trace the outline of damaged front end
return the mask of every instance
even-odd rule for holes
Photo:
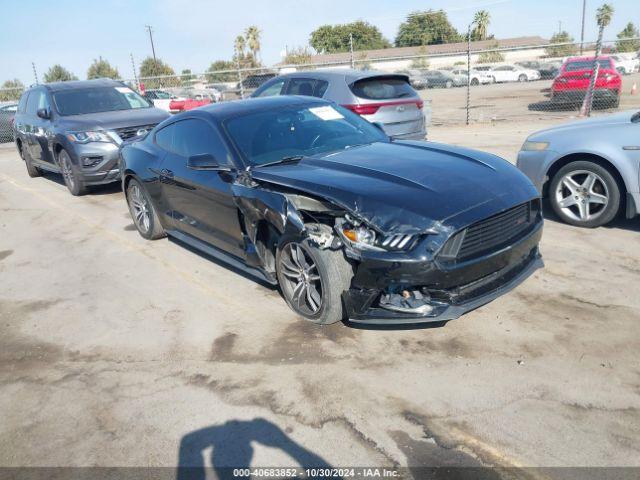
[[[531,200],[466,226],[461,226],[462,220],[447,223],[433,222],[425,228],[393,228],[385,232],[359,212],[333,199],[327,200],[280,185],[238,182],[233,185],[235,199],[240,211],[247,245],[248,262],[275,280],[275,251],[285,238],[308,239],[318,249],[342,250],[352,270],[351,287],[342,294],[346,317],[353,322],[373,324],[408,324],[451,320],[496,298],[517,286],[543,264],[537,247],[542,233],[542,217],[539,199]],[[388,218],[386,224],[394,223]]]

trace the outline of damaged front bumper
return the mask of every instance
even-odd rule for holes
[[[542,222],[536,228],[523,238],[511,245],[498,251],[467,261],[454,264],[420,255],[427,245],[418,244],[414,249],[414,256],[403,261],[391,255],[365,254],[358,263],[351,289],[343,293],[343,299],[349,321],[356,323],[386,325],[415,324],[453,320],[468,312],[488,303],[515,288],[543,265],[538,246],[542,233]],[[392,296],[404,293],[409,302],[394,302]],[[411,294],[409,299],[408,292],[416,292],[416,296]]]

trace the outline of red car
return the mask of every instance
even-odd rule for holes
[[[199,96],[195,98],[189,98],[182,100],[172,100],[169,105],[170,112],[179,112],[191,110],[198,107],[210,104],[212,102],[210,99]]]
[[[552,100],[556,102],[576,103],[582,102],[588,89],[593,71],[594,57],[569,58],[562,66],[559,74],[555,79],[552,86]],[[622,89],[622,77],[616,69],[614,60],[607,56],[598,57],[599,70],[594,93],[594,101],[618,108]]]

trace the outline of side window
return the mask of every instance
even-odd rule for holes
[[[44,97],[44,92],[41,90],[35,90],[30,93],[27,103],[26,108],[26,113],[32,115],[36,115],[37,109],[40,108],[39,106],[43,101],[41,97]]]
[[[292,78],[289,82],[286,93],[289,95],[313,96],[314,90],[314,85],[315,81],[311,79],[296,78]]]
[[[322,98],[328,88],[329,84],[327,81],[322,80],[318,80],[317,79],[314,94],[315,98],[316,97]]]
[[[258,97],[266,97],[280,95],[282,92],[285,83],[284,79],[276,82],[271,85],[256,95]]]
[[[175,129],[175,124],[172,124],[165,127],[158,131],[155,135],[155,140],[158,146],[165,150],[169,151],[173,151],[173,137]]]
[[[207,153],[212,154],[220,164],[231,164],[230,155],[222,139],[217,131],[213,127],[203,120],[199,119],[188,119],[175,123],[175,132],[173,140],[173,151],[178,154],[184,157]]]
[[[29,94],[29,92],[24,92],[21,97],[19,101],[18,107],[18,111],[23,114],[26,110],[27,101]]]

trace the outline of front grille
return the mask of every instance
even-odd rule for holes
[[[448,240],[441,252],[439,257],[445,260],[463,261],[498,250],[516,241],[530,231],[540,218],[539,212],[540,208],[539,199],[517,206],[479,222],[461,231]]]
[[[144,130],[149,131],[154,128],[158,124],[149,124],[147,125],[142,125],[138,126],[126,127],[115,129],[115,131],[122,140],[126,140],[133,137],[137,135],[140,130]]]

